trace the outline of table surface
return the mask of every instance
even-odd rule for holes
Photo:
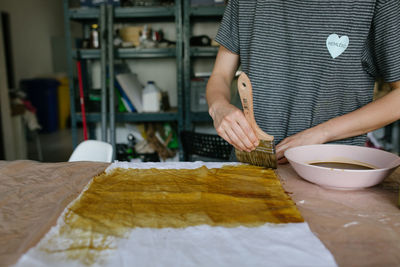
[[[396,171],[381,184],[368,189],[353,191],[342,191],[326,189],[310,183],[300,178],[288,164],[279,166],[277,172],[284,188],[296,203],[305,220],[315,234],[331,252],[340,266],[400,266],[400,210],[397,206],[400,177],[400,168]],[[79,195],[91,178],[104,171],[109,164],[105,163],[84,162],[64,163],[40,163],[32,161],[16,161],[10,162],[0,161],[0,266],[7,266],[15,263],[22,254],[35,245],[50,228],[55,224],[58,217],[69,203]]]

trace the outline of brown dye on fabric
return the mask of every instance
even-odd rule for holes
[[[227,166],[217,169],[210,169],[203,167],[196,169],[116,169],[109,173],[95,177],[89,187],[74,204],[70,207],[65,216],[66,225],[62,226],[59,234],[71,240],[71,245],[64,251],[72,258],[80,260],[87,264],[93,263],[98,253],[104,250],[114,249],[106,237],[124,237],[129,230],[136,227],[157,228],[181,228],[205,224],[212,226],[234,227],[241,226],[255,227],[268,223],[288,223],[303,222],[303,218],[293,202],[283,189],[279,180],[273,170],[247,165]],[[45,251],[52,252],[48,247]]]

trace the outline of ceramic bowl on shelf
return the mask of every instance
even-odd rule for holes
[[[308,181],[327,188],[347,190],[355,190],[373,186],[379,183],[396,169],[400,164],[400,157],[392,153],[377,149],[365,147],[357,146],[334,144],[320,144],[318,145],[310,145],[294,147],[285,151],[285,156],[293,168],[299,176]]]

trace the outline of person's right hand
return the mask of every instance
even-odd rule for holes
[[[259,142],[259,141],[250,125],[248,123],[242,111],[233,105],[229,104],[219,104],[218,106],[214,105],[211,107],[209,112],[214,122],[214,126],[218,134],[229,143],[239,150],[249,152],[255,149]]]

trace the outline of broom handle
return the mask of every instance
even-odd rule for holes
[[[266,133],[260,129],[255,120],[253,108],[253,103],[252,86],[250,80],[246,74],[243,71],[238,78],[238,89],[242,104],[244,114],[246,119],[254,131],[255,131],[256,135],[260,140],[273,141],[274,137]]]
[[[80,102],[81,108],[82,120],[83,126],[84,140],[88,140],[88,134],[86,118],[85,110],[84,95],[83,90],[82,71],[81,67],[81,63],[78,59],[77,63],[76,61],[78,78],[79,86]]]

